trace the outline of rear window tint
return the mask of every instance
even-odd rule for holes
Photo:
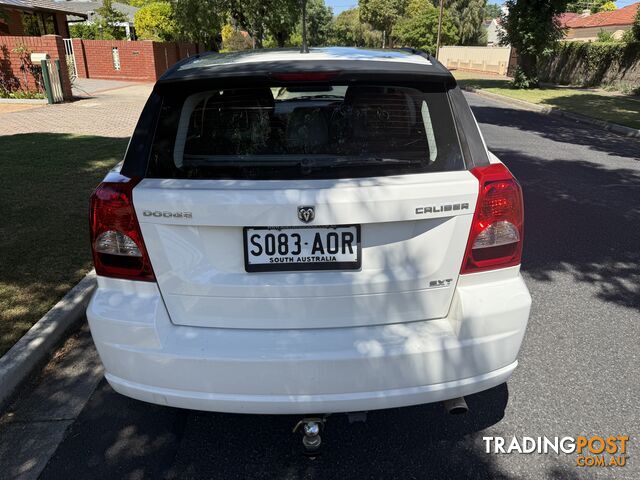
[[[147,176],[158,178],[260,179],[348,178],[457,170],[463,169],[464,165],[447,95],[444,91],[427,91],[412,87],[359,85],[293,86],[282,87],[238,88],[215,89],[182,95],[165,96],[153,143]]]

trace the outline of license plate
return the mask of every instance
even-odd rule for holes
[[[244,227],[245,271],[250,272],[317,270],[352,270],[359,269],[361,265],[360,225],[340,225],[342,226],[300,227]]]

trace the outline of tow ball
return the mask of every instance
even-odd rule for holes
[[[303,434],[302,442],[305,450],[304,454],[311,457],[315,457],[318,453],[322,441],[321,438],[320,433],[324,426],[327,418],[311,417],[309,418],[304,418],[297,423],[293,429],[293,433],[301,430]]]

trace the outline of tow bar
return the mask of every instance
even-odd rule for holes
[[[303,434],[302,442],[304,447],[304,455],[312,459],[316,458],[321,453],[319,451],[322,441],[320,433],[324,428],[330,414],[326,414],[321,417],[305,417],[296,424],[293,429],[293,433],[301,430]],[[350,424],[360,422],[364,423],[367,419],[367,411],[360,411],[358,412],[347,412],[346,414]]]
[[[326,422],[326,417],[322,418],[318,417],[311,417],[307,418],[304,418],[297,423],[293,429],[293,434],[301,428],[303,435],[302,442],[305,450],[304,454],[312,459],[319,455],[319,449],[322,441],[321,438],[320,433]]]

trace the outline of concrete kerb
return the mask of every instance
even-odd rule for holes
[[[0,98],[0,104],[28,104],[37,105],[46,104],[48,103],[46,99],[22,99],[4,98]]]
[[[0,358],[0,412],[16,391],[23,383],[47,358],[65,336],[73,327],[77,326],[84,317],[87,304],[96,286],[96,276],[93,270],[75,286],[26,333],[7,353]]]

